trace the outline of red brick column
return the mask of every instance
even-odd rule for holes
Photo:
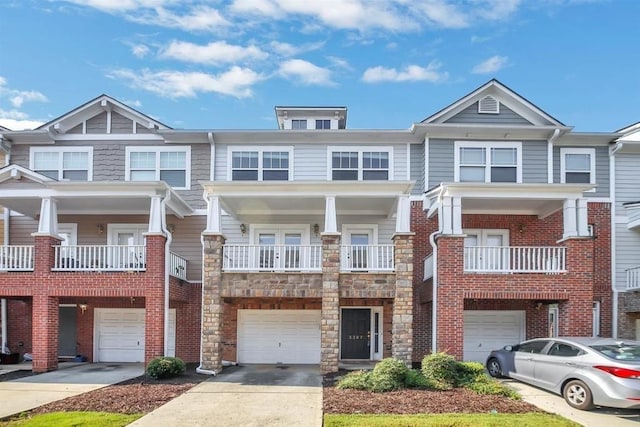
[[[394,246],[394,258],[396,276],[395,297],[393,305],[392,344],[392,354],[394,358],[404,361],[409,366],[411,367],[413,347],[413,245],[414,233],[397,233],[393,236]]]
[[[464,296],[459,275],[463,274],[464,241],[463,237],[442,236],[437,239],[438,255],[437,265],[438,271],[437,306],[437,330],[436,334],[437,340],[437,350],[446,352],[454,356],[460,361],[463,357],[463,345],[464,331],[463,327],[464,311]]]
[[[38,234],[33,234],[35,242],[34,247],[34,273],[41,277],[49,274],[54,264],[54,260],[55,252],[53,246],[56,246],[60,244],[61,239],[47,234]]]
[[[146,235],[146,273],[151,279],[145,290],[145,364],[149,363],[153,358],[164,356],[164,334],[165,304],[164,300],[165,292],[165,245],[166,239],[164,235],[154,234]]]
[[[560,304],[559,317],[559,334],[566,336],[591,336],[593,324],[592,310],[594,279],[593,239],[587,238],[566,240],[565,245],[567,249],[567,264],[568,274],[566,287],[570,292],[570,299]]]
[[[339,367],[339,342],[340,320],[339,285],[340,257],[340,248],[341,236],[338,234],[322,234],[322,241],[323,246],[322,253],[322,265],[323,271],[322,275],[323,285],[322,295],[321,334],[321,361],[320,365],[322,373],[337,372]]]
[[[204,249],[204,268],[202,302],[202,350],[201,365],[203,369],[218,372],[222,371],[223,337],[223,302],[221,296],[222,271],[224,236],[220,234],[202,234]]]
[[[32,325],[33,347],[33,361],[32,370],[35,372],[47,372],[58,368],[58,338],[59,316],[59,301],[57,297],[50,297],[39,292],[33,298],[33,321]]]

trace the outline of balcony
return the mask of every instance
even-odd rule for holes
[[[343,245],[341,248],[341,271],[364,272],[368,272],[372,271],[379,272],[390,272],[394,271],[394,245]]]
[[[626,279],[627,277],[626,286],[626,290],[636,290],[640,289],[640,267],[631,268],[626,270]]]
[[[7,246],[0,246],[0,271],[34,271],[34,246],[28,245],[9,245]]]
[[[322,245],[258,245],[240,244],[238,245],[223,245],[223,271],[237,272],[244,271],[292,272],[301,271],[318,272],[322,270]]]
[[[146,247],[143,245],[78,245],[70,246],[54,246],[54,264],[51,271],[80,271],[91,272],[98,271],[102,272],[141,271],[146,271]]]
[[[513,273],[534,273],[557,274],[566,272],[566,247],[540,247],[474,246],[464,248],[464,271],[468,273],[496,273],[500,274]]]

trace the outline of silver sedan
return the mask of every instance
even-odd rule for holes
[[[621,408],[640,408],[640,342],[607,338],[566,337],[555,337],[529,340],[519,344],[492,351],[486,361],[486,366],[490,375],[494,377],[506,376],[562,395],[568,404],[577,409],[588,410],[596,406],[603,406]]]

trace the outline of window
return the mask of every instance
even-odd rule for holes
[[[577,356],[581,354],[581,350],[571,345],[562,343],[555,342],[550,348],[547,354],[551,356],[570,357]]]
[[[391,149],[370,149],[372,150],[349,148],[342,150],[337,147],[329,147],[330,180],[389,180],[391,175]]]
[[[561,183],[580,183],[595,184],[595,149],[589,148],[561,148]]]
[[[291,122],[292,126],[291,129],[296,130],[306,130],[307,128],[307,120],[305,119],[292,119]]]
[[[190,189],[190,147],[126,147],[127,154],[126,177],[127,181],[164,181],[169,185],[178,189]]]
[[[519,352],[528,353],[532,353],[537,354],[542,353],[542,351],[547,345],[550,342],[546,340],[539,341],[534,341],[523,343],[515,347],[515,351]]]
[[[237,181],[286,181],[290,179],[290,160],[292,156],[292,148],[288,147],[284,147],[272,150],[264,150],[261,148],[252,148],[248,147],[240,150],[234,150],[230,151],[230,180]]]
[[[455,145],[455,182],[510,182],[517,183],[522,182],[521,153],[521,143],[493,143],[457,141]]]
[[[316,129],[331,129],[331,120],[327,120],[324,119],[320,120],[316,120]]]
[[[82,181],[92,181],[92,165],[93,147],[47,147],[45,148],[31,148],[30,155],[30,169],[31,169],[50,178],[57,180]]]

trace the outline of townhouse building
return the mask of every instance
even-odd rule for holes
[[[0,170],[0,204],[11,210],[0,260],[0,297],[6,300],[3,337],[12,351],[33,353],[35,371],[55,370],[60,359],[80,354],[95,362],[148,361],[155,356],[174,355],[199,364],[201,373],[217,373],[225,363],[318,363],[326,373],[352,363],[369,362],[392,356],[411,364],[433,350],[447,351],[461,359],[482,360],[492,348],[541,335],[612,335],[611,242],[611,211],[609,143],[619,134],[577,133],[494,79],[428,118],[403,130],[347,129],[347,107],[276,106],[276,130],[176,130],[104,94],[32,131],[1,131],[9,153],[8,165]]]

